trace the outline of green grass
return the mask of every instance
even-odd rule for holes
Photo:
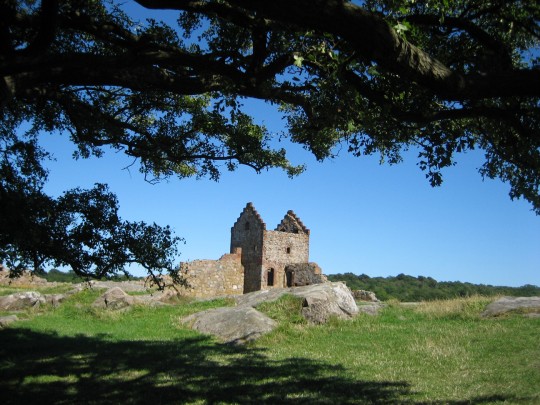
[[[31,286],[31,288],[24,286],[6,286],[4,285],[0,286],[0,296],[3,296],[12,294],[31,290],[40,292],[42,294],[60,294],[65,293],[70,291],[74,288],[72,284],[63,283],[53,286]]]
[[[59,307],[30,314],[28,319],[0,331],[0,389],[3,403],[27,403],[37,400],[47,403],[257,403],[360,404],[540,404],[540,320],[513,315],[495,319],[483,319],[478,316],[488,300],[480,297],[422,304],[413,308],[405,308],[393,302],[377,317],[361,315],[352,321],[333,320],[325,325],[310,325],[298,315],[302,301],[290,296],[258,307],[281,324],[274,332],[245,347],[227,346],[185,328],[178,320],[189,313],[228,304],[225,300],[206,302],[193,302],[155,308],[136,307],[124,312],[110,312],[89,306],[100,292],[86,291],[72,297]]]

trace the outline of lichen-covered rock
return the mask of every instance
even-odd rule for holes
[[[128,307],[134,304],[136,300],[131,296],[126,293],[119,287],[115,287],[108,290],[103,294],[92,304],[94,307],[112,309],[114,310],[121,309]]]
[[[276,300],[285,294],[290,294],[304,299],[303,303],[304,307],[302,313],[309,321],[316,323],[322,323],[327,321],[332,315],[342,319],[350,318],[358,313],[358,308],[349,288],[342,282],[331,282],[298,287],[258,291],[243,295],[235,298],[238,305],[246,305],[254,307],[263,302],[272,301]]]
[[[344,319],[349,319],[358,313],[358,308],[350,291],[343,282],[335,282],[288,288],[275,288],[250,293],[235,297],[237,307],[219,308],[205,311],[188,316],[182,320],[192,328],[201,332],[214,335],[224,342],[241,343],[258,338],[262,334],[270,332],[276,325],[275,321],[253,308],[264,302],[275,301],[285,294],[290,294],[303,299],[302,315],[312,323],[325,323],[332,317]]]
[[[540,313],[540,297],[508,297],[503,297],[489,304],[486,308],[482,314],[483,317],[496,316],[503,314],[507,312],[519,310],[527,311],[533,313]]]
[[[313,323],[325,323],[332,317],[336,317],[342,319],[348,319],[354,316],[358,313],[358,308],[350,290],[344,283],[337,282],[335,283],[328,283],[302,287],[292,290],[291,294],[298,296],[303,298],[303,302],[302,315],[309,321]]]
[[[24,271],[17,277],[10,277],[10,271],[4,267],[0,267],[0,285],[23,286],[41,286],[49,284],[46,279],[36,276],[32,272],[28,271]]]
[[[271,331],[275,328],[276,322],[270,318],[253,308],[248,306],[242,306],[240,307],[226,307],[208,310],[191,315],[182,319],[182,322],[188,325],[193,329],[203,333],[215,336],[224,343],[230,343],[239,344],[256,339],[262,335]]]
[[[352,290],[353,297],[357,300],[371,302],[379,302],[374,292],[369,291],[365,290]]]
[[[108,290],[96,300],[93,304],[94,307],[111,309],[114,310],[126,308],[135,305],[158,306],[167,305],[167,301],[171,300],[178,295],[175,290],[167,291],[157,291],[152,294],[148,294],[132,296],[128,294],[122,289],[119,287],[115,287]]]
[[[47,303],[55,307],[59,306],[67,297],[67,296],[71,294],[45,294],[44,297]]]
[[[29,308],[38,307],[41,305],[46,303],[46,300],[44,296],[38,292],[32,291],[27,291],[25,292],[16,293],[9,295],[0,297],[0,310],[12,311],[23,310]]]

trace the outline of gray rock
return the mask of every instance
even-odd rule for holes
[[[128,281],[110,281],[96,280],[92,280],[87,282],[78,284],[83,288],[108,289],[109,290],[118,287],[124,291],[131,292],[140,292],[149,291],[144,282],[145,281],[138,281],[134,280]]]
[[[540,313],[540,297],[502,297],[488,305],[482,314],[483,317],[496,316],[503,314],[510,311],[520,310],[524,310],[532,312],[536,312]]]
[[[18,317],[15,315],[9,315],[5,316],[1,316],[0,319],[0,329],[7,327],[9,324],[14,322],[18,320]]]
[[[379,302],[374,292],[369,291],[365,290],[353,290],[352,292],[353,296],[356,300],[372,302]]]
[[[0,310],[12,311],[23,310],[29,308],[38,307],[43,304],[45,304],[46,300],[44,296],[38,292],[32,291],[27,291],[25,292],[16,293],[9,295],[0,297]]]
[[[293,289],[290,294],[303,298],[303,303],[302,314],[308,321],[319,324],[325,323],[332,317],[336,317],[342,319],[350,319],[358,313],[358,308],[354,299],[349,289],[344,283],[337,282],[335,283],[327,283],[301,287]]]
[[[325,322],[332,316],[336,316],[343,319],[350,318],[358,313],[358,307],[348,287],[343,282],[327,282],[329,283],[316,284],[307,286],[287,288],[276,288],[269,290],[258,291],[235,297],[238,306],[245,305],[255,307],[261,303],[276,300],[285,294],[290,294],[298,297],[303,298],[303,307],[302,314],[309,320],[315,323]]]
[[[262,334],[270,332],[277,325],[275,321],[253,308],[264,302],[275,301],[285,294],[290,294],[303,299],[302,315],[312,323],[325,323],[333,316],[343,319],[349,319],[358,313],[358,308],[350,291],[344,283],[339,282],[288,288],[276,288],[254,292],[235,297],[237,307],[219,308],[197,313],[184,318],[182,322],[187,324],[192,328],[201,332],[214,335],[224,342],[231,343],[241,343],[258,338]]]
[[[363,313],[374,316],[379,314],[379,312],[385,305],[381,303],[377,302],[377,303],[362,304],[358,306],[359,312],[359,313]]]
[[[64,294],[45,294],[44,297],[47,303],[55,307],[59,306],[61,302],[62,302],[66,299],[68,295]]]
[[[114,310],[121,309],[134,305],[136,300],[131,296],[126,293],[119,287],[114,287],[107,291],[103,294],[92,304],[94,307],[112,309]]]
[[[115,287],[108,290],[92,303],[94,307],[111,309],[114,310],[126,308],[135,305],[161,306],[166,305],[166,300],[171,300],[176,292],[167,291],[163,292],[157,292],[150,294],[131,296],[119,287]]]
[[[215,336],[224,343],[230,343],[239,344],[256,339],[262,335],[271,331],[275,328],[276,322],[270,318],[253,308],[248,306],[243,306],[239,307],[224,307],[200,312],[181,319],[183,323],[187,324],[193,329],[203,333]]]

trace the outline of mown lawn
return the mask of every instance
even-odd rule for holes
[[[182,316],[214,306],[227,305],[226,301],[187,303],[176,306],[153,308],[138,307],[126,312],[109,312],[91,308],[90,304],[100,293],[87,291],[76,295],[58,308],[29,313],[28,318],[0,331],[0,403],[32,403],[209,403],[407,404],[540,404],[540,320],[513,315],[495,319],[480,319],[479,314],[488,300],[480,298],[432,303],[413,308],[390,305],[377,317],[362,315],[352,321],[335,321],[319,326],[308,325],[298,314],[299,301],[289,297],[261,308],[280,322],[280,328],[247,347],[227,346],[185,328],[179,321]]]

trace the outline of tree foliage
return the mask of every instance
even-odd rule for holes
[[[136,263],[144,267],[157,285],[163,286],[162,271],[170,272],[178,281],[178,275],[173,261],[177,252],[177,244],[181,239],[173,235],[170,228],[138,222],[122,221],[118,215],[118,202],[115,195],[109,192],[106,185],[97,184],[90,190],[75,189],[66,191],[60,198],[52,198],[42,191],[48,174],[40,164],[46,154],[32,137],[25,140],[3,131],[0,135],[0,222],[0,259],[16,276],[28,267],[40,274],[46,265],[67,266],[79,276],[103,278],[119,273],[129,274],[125,266]]]
[[[2,131],[11,143],[4,153],[9,155],[12,147],[38,161],[46,156],[37,146],[38,133],[59,131],[69,136],[78,148],[78,157],[99,156],[109,148],[120,150],[137,160],[149,182],[171,176],[219,178],[220,170],[233,170],[240,164],[259,170],[278,166],[294,176],[304,169],[289,162],[284,150],[271,141],[277,136],[255,122],[243,106],[244,98],[255,98],[279,106],[287,123],[286,137],[310,150],[320,160],[331,157],[339,144],[357,156],[379,153],[383,162],[399,163],[403,152],[411,148],[418,151],[418,164],[432,185],[442,184],[441,170],[454,164],[454,154],[474,149],[484,150],[485,160],[480,175],[509,182],[511,198],[526,198],[540,214],[540,69],[538,64],[540,7],[536,1],[433,0],[422,2],[410,0],[371,0],[352,2],[341,0],[137,0],[145,8],[162,9],[178,17],[174,27],[152,19],[137,21],[122,10],[123,3],[110,0],[22,0],[6,0],[0,4],[0,91]],[[25,178],[27,188],[44,177]],[[22,172],[27,169],[14,160],[19,155],[11,155],[12,163]],[[23,122],[31,129],[22,131]]]
[[[350,273],[328,275],[329,281],[344,281],[351,290],[365,290],[374,292],[379,300],[395,299],[405,302],[427,301],[479,295],[488,296],[502,295],[513,296],[536,296],[540,294],[540,286],[526,285],[519,287],[496,286],[455,281],[451,282],[439,282],[430,277],[419,276],[415,277],[403,274],[386,277],[370,277],[365,274],[358,275]]]

